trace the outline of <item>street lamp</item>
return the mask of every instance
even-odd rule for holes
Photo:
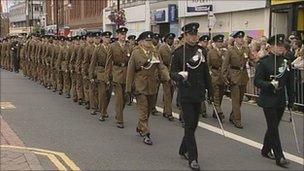
[[[62,10],[62,24],[64,27],[64,7],[67,6],[69,8],[73,7],[72,6],[72,5],[73,4],[69,3],[66,5],[63,4],[61,7],[62,8],[59,8],[59,4],[58,0],[56,2],[56,17],[57,15],[56,20],[57,34],[58,36],[59,32],[59,10]],[[64,2],[63,0],[62,2]]]

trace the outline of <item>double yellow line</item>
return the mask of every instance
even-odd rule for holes
[[[42,149],[28,147],[24,147],[5,145],[0,145],[1,148],[7,148],[14,149],[27,150],[31,151],[38,155],[42,155],[48,157],[49,159],[59,170],[64,170],[62,171],[68,170],[60,161],[58,158],[60,158],[69,168],[69,170],[76,171],[80,171],[81,169],[68,157],[65,153],[53,151]]]

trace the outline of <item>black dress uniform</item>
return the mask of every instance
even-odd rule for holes
[[[286,97],[288,100],[288,108],[292,107],[294,101],[293,84],[293,74],[288,61],[281,55],[276,56],[272,53],[270,53],[261,59],[257,65],[254,83],[260,90],[258,105],[262,107],[266,118],[267,126],[267,131],[264,138],[263,147],[261,151],[262,156],[276,160],[276,164],[285,168],[288,163],[285,159],[283,154],[280,140],[278,127],[286,106]],[[275,38],[275,35],[269,39],[269,44],[274,45],[276,40],[277,45],[284,43],[284,35],[280,34]],[[272,149],[274,153],[274,157],[271,151]],[[274,68],[276,69],[276,74],[274,69]]]
[[[201,102],[205,99],[206,87],[208,90],[208,97],[212,97],[211,77],[210,76],[208,67],[206,62],[207,52],[202,50],[198,45],[191,45],[186,43],[178,48],[173,52],[171,69],[170,72],[171,77],[178,85],[178,90],[180,103],[182,108],[183,116],[185,123],[185,131],[183,139],[180,147],[179,154],[184,156],[188,159],[191,169],[195,170],[199,170],[199,168],[193,168],[192,163],[193,161],[197,162],[197,158],[198,158],[196,142],[194,134],[198,124],[199,116],[201,112]],[[192,34],[197,34],[197,30],[199,27],[199,23],[190,23],[181,28],[185,33]],[[185,66],[185,71],[189,74],[186,80],[182,73],[184,64]]]

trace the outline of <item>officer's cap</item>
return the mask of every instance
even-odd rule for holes
[[[276,34],[278,35],[273,35],[273,36],[269,38],[268,43],[271,45],[280,44],[284,44],[285,39],[285,35],[283,34]]]
[[[193,22],[195,23],[190,23],[185,25],[182,29],[182,31],[184,31],[186,33],[194,34],[194,35],[198,33],[198,29],[200,25],[198,24],[200,23],[197,23]]]
[[[116,32],[119,33],[127,33],[128,31],[129,30],[125,27],[121,27],[117,29]]]
[[[173,39],[177,36],[173,33],[171,33],[167,34],[164,38],[165,40],[168,39]]]
[[[154,33],[150,31],[146,31],[142,33],[141,33],[138,38],[137,41],[139,41],[149,39],[151,40],[153,38],[154,34]]]
[[[215,42],[223,42],[224,38],[224,35],[220,34],[215,36],[211,39]]]
[[[112,35],[112,33],[108,31],[104,31],[106,32],[101,33],[101,37],[103,37],[110,38]]]
[[[202,35],[199,39],[199,41],[203,41],[206,42],[210,40],[210,36],[208,35]]]
[[[235,38],[244,38],[245,34],[245,32],[243,31],[237,31],[233,33],[232,32],[232,37]]]
[[[129,35],[127,39],[130,40],[135,40],[136,38],[136,36],[134,35]]]

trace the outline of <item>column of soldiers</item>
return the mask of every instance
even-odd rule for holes
[[[136,98],[139,117],[136,132],[143,137],[143,142],[148,145],[153,145],[149,123],[149,116],[157,113],[156,107],[160,85],[162,85],[163,93],[161,98],[164,106],[163,117],[173,122],[172,107],[173,94],[177,90],[177,105],[181,111],[180,120],[185,129],[185,136],[181,146],[180,154],[189,160],[189,165],[193,170],[198,170],[196,149],[189,149],[189,142],[196,148],[194,134],[199,116],[190,116],[189,112],[193,111],[193,115],[200,114],[203,118],[207,118],[206,107],[206,100],[214,105],[213,115],[215,119],[217,113],[221,122],[226,118],[220,106],[227,87],[231,90],[232,110],[228,120],[237,128],[243,128],[240,109],[248,80],[248,75],[246,67],[251,61],[251,52],[244,42],[245,33],[241,31],[234,32],[229,39],[234,41],[226,47],[224,45],[225,35],[219,34],[212,37],[205,35],[197,38],[197,31],[200,26],[196,23],[190,23],[183,28],[184,33],[179,37],[179,44],[174,43],[176,35],[169,32],[162,40],[159,34],[148,31],[141,33],[136,40],[136,35],[129,35],[127,38],[128,30],[125,26],[117,29],[114,38],[112,33],[108,31],[102,32],[91,32],[82,36],[68,37],[33,34],[27,37],[26,41],[21,43],[19,55],[21,67],[24,76],[61,95],[64,94],[66,98],[72,98],[74,102],[90,110],[91,115],[99,115],[99,121],[104,122],[110,118],[107,110],[113,91],[115,99],[115,118],[116,126],[121,129],[125,127],[124,110],[126,104],[131,105],[134,98]],[[16,70],[14,63],[17,59],[15,50],[16,46],[16,37],[2,39],[0,45],[1,67],[11,71]]]

